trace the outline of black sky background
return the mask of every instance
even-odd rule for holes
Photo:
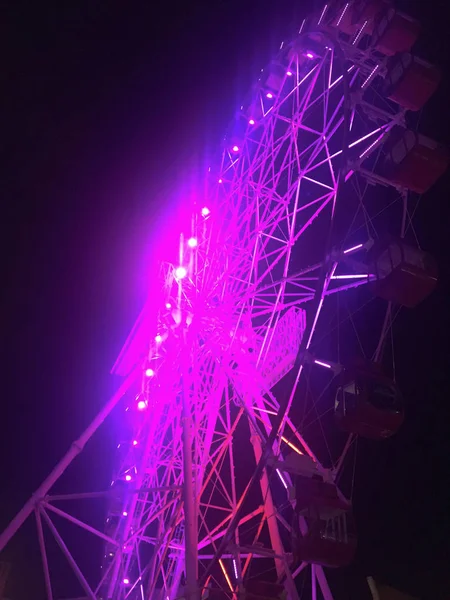
[[[311,5],[291,0],[232,0],[155,4],[65,0],[61,3],[3,3],[0,34],[2,48],[1,173],[0,245],[1,249],[0,324],[2,387],[0,429],[0,527],[6,524],[97,412],[117,384],[108,373],[148,291],[152,241],[164,236],[164,227],[156,225],[160,216],[170,217],[169,203],[183,184],[183,168],[194,161],[202,163],[215,148],[246,90],[288,31],[295,28]],[[380,445],[361,442],[355,508],[360,531],[360,546],[356,568],[403,587],[425,599],[449,599],[450,585],[447,562],[450,554],[450,436],[449,197],[450,181],[448,173],[422,201],[417,217],[421,244],[438,258],[442,274],[438,291],[415,311],[402,313],[396,327],[399,378],[408,403],[406,424],[396,438]],[[420,118],[423,132],[449,144],[449,43],[443,1],[407,2],[408,12],[421,18],[425,30],[415,52],[444,68],[445,81]],[[109,481],[116,426],[113,419],[88,446],[84,454],[60,484],[60,490],[102,489]],[[30,540],[34,527],[28,526],[5,555],[14,562],[10,591],[11,599],[42,598],[37,549]],[[98,558],[94,551],[87,568],[95,571]]]

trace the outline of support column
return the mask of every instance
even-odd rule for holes
[[[260,485],[264,503],[264,510],[268,525],[272,548],[276,555],[280,556],[284,556],[284,549],[278,527],[276,512],[276,508],[273,501],[266,469],[264,467],[260,481]],[[298,593],[290,570],[286,568],[285,561],[279,558],[275,558],[275,563],[278,580],[282,580],[284,575],[286,578],[284,583],[290,600],[299,600]],[[260,461],[262,454],[261,438],[253,431],[250,438],[254,451],[256,463]]]
[[[193,453],[192,442],[192,419],[189,389],[184,378],[188,370],[184,370],[183,377],[182,407],[183,445],[184,508],[185,528],[185,550],[186,600],[198,600],[199,597],[197,585],[198,581],[198,542],[197,519],[196,492],[195,493],[192,453]]]

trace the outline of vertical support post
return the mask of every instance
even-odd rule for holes
[[[263,503],[266,520],[268,525],[272,548],[277,556],[284,556],[284,549],[278,527],[276,513],[276,509],[273,500],[266,469],[264,467],[260,481],[261,492],[263,497]],[[298,593],[291,573],[281,558],[275,558],[275,563],[278,580],[284,576],[286,577],[285,584],[290,600],[299,600]],[[260,436],[253,430],[251,436],[251,441],[254,451],[256,462],[257,464],[262,456],[262,446]]]
[[[196,495],[194,483],[194,478],[192,454],[193,450],[192,445],[192,413],[189,389],[186,381],[188,370],[185,359],[182,374],[182,417],[183,439],[183,469],[184,487],[183,491],[184,497],[185,539],[186,600],[198,600],[198,591],[197,587],[198,573],[198,545]]]
[[[50,577],[48,561],[45,545],[45,541],[43,529],[42,525],[42,521],[40,512],[39,507],[36,507],[35,514],[39,544],[43,566],[46,591],[47,596],[47,600],[53,600],[53,596]]]
[[[373,600],[380,600],[380,597],[374,580],[372,576],[368,576],[367,578],[367,582],[372,596]]]
[[[312,600],[317,600],[317,589],[316,570],[316,566],[315,564],[311,564],[311,576],[312,596]]]
[[[73,557],[47,513],[42,508],[42,514],[59,547],[66,558],[80,584],[87,596],[88,600],[96,600],[96,597]]]
[[[316,578],[319,584],[324,600],[334,600],[331,592],[325,575],[322,566],[315,565],[315,572]]]

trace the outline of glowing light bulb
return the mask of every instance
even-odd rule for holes
[[[314,55],[312,53],[308,52],[307,54],[306,52],[306,57],[310,59],[313,59],[314,57]]]
[[[210,214],[210,210],[206,207],[203,207],[201,211],[201,215],[204,217],[208,216]]]
[[[250,119],[249,122],[250,125],[254,125],[255,124],[255,120],[254,119]]]
[[[239,147],[236,145],[235,144],[232,148],[233,152],[237,152],[239,151]]]
[[[193,237],[192,237],[188,239],[187,243],[190,248],[194,248],[197,247],[198,243],[197,239]]]
[[[140,400],[137,405],[139,411],[140,410],[145,410],[147,406],[147,404],[144,400]]]
[[[272,99],[273,98],[273,94],[270,92],[269,91],[266,95],[266,96],[268,99]]]
[[[159,342],[160,344],[162,340],[162,336],[158,334],[158,335],[155,336],[155,342],[159,344]]]
[[[219,184],[223,183],[223,181],[224,180],[220,179],[218,181]]]
[[[132,441],[133,446],[135,446],[139,443],[138,442],[137,440],[133,440],[133,443]]]
[[[130,582],[128,578],[124,578],[123,581],[123,582],[125,585],[129,585]]]
[[[177,279],[182,279],[186,277],[187,273],[186,267],[180,266],[178,267],[177,267],[175,271],[175,275]]]
[[[169,309],[167,310],[171,309],[171,305],[169,302],[165,304],[166,309]]]
[[[122,515],[125,517],[129,516],[128,515],[127,511],[123,511]]]
[[[290,77],[291,76],[293,75],[292,71],[288,70],[286,73],[286,75]]]
[[[149,368],[147,368],[145,372],[146,377],[153,377],[155,373],[153,369]]]
[[[129,480],[130,482],[132,478],[130,474],[128,474],[125,476],[125,480],[129,482]]]

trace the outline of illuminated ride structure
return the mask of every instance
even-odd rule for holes
[[[415,116],[439,85],[439,70],[409,53],[421,30],[417,22],[384,1],[326,4],[321,12],[306,20],[293,42],[284,43],[243,104],[225,139],[221,161],[209,169],[206,185],[182,227],[178,262],[163,265],[160,295],[152,294],[113,369],[125,379],[121,388],[2,535],[1,549],[31,512],[36,516],[48,598],[53,599],[43,524],[55,538],[74,571],[86,598],[124,600],[221,599],[265,599],[306,597],[332,599],[326,569],[350,565],[358,544],[352,514],[352,474],[358,436],[380,441],[396,433],[403,421],[403,403],[393,368],[392,324],[401,306],[414,307],[433,291],[438,277],[435,262],[418,247],[411,220],[419,198],[444,173],[450,159],[446,149],[414,131]],[[111,487],[105,493],[51,496],[51,487],[115,406],[123,412],[124,426]],[[54,524],[57,515],[105,540],[100,581],[88,582]],[[84,500],[92,496],[107,498],[107,517],[102,532],[64,509],[65,498]]]

